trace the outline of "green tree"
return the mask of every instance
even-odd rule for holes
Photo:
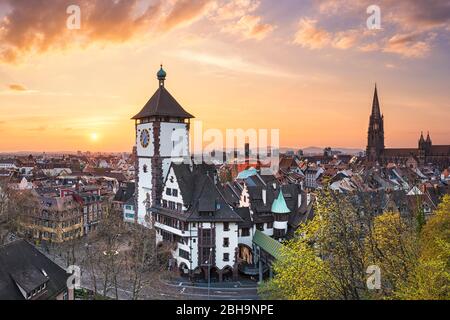
[[[386,212],[374,219],[373,226],[366,238],[366,250],[367,264],[372,265],[376,265],[380,268],[382,281],[381,292],[371,292],[373,298],[390,298],[394,297],[394,292],[407,281],[409,274],[414,270],[418,255],[417,234],[415,228],[397,213]]]
[[[416,267],[410,274],[408,282],[403,285],[397,292],[397,297],[403,299],[450,300],[450,196],[446,195],[438,207],[434,214],[428,221],[423,228],[420,235],[420,254]]]
[[[360,299],[366,296],[365,278],[364,231],[360,221],[358,212],[348,197],[325,189],[318,195],[315,218],[300,227],[294,239],[286,243],[282,258],[274,265],[275,277],[271,282],[262,286],[261,293],[266,296],[281,297],[289,299]]]
[[[270,281],[263,283],[258,290],[261,297],[268,299],[309,300],[326,299],[338,297],[336,286],[328,263],[320,258],[316,249],[308,242],[316,236],[320,223],[319,218],[315,218],[312,222],[304,225],[298,230],[298,237],[286,243],[282,250],[282,259],[278,260],[274,265],[275,277]]]

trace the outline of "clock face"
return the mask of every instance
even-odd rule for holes
[[[141,133],[140,140],[142,147],[146,148],[149,145],[150,139],[149,131],[147,129],[143,129]]]

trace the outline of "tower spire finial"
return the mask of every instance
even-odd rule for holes
[[[381,117],[381,113],[380,109],[378,96],[377,89],[377,84],[375,83],[374,95],[373,99],[372,112],[372,116],[377,117]]]
[[[159,83],[160,87],[164,87],[164,82],[166,78],[167,74],[163,68],[163,64],[160,64],[160,69],[157,73],[157,78],[159,81]]]

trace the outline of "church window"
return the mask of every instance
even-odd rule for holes
[[[144,165],[143,168],[143,172],[146,173],[148,172],[148,168],[147,165]]]

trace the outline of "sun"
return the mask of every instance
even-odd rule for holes
[[[99,137],[98,133],[91,133],[90,136],[91,141],[95,142],[98,141]]]

